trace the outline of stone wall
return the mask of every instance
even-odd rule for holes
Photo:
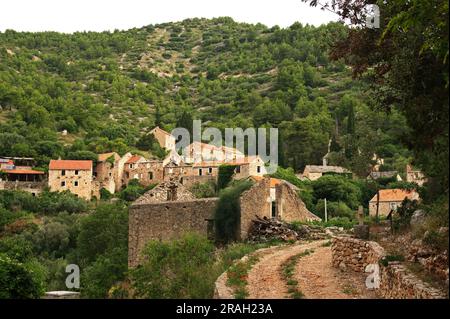
[[[299,197],[296,191],[288,184],[284,182],[279,183],[281,184],[276,185],[275,190],[276,194],[277,216],[280,219],[287,222],[300,221],[306,221],[321,220],[320,218],[309,211],[303,201]]]
[[[34,182],[12,181],[4,181],[0,180],[0,190],[20,190],[31,193],[35,196],[41,193],[43,190],[47,185],[46,181],[38,182]]]
[[[241,211],[240,224],[238,235],[240,240],[247,238],[252,222],[256,215],[260,217],[264,217],[271,218],[271,209],[270,186],[270,178],[266,178],[252,186],[249,190],[243,192],[240,198],[240,207]]]
[[[409,272],[405,266],[398,262],[389,262],[388,267],[380,266],[380,275],[381,279],[380,286],[378,293],[385,298],[392,299],[443,299],[448,298],[443,291],[434,288],[421,280],[416,276]]]
[[[142,204],[134,204],[130,207],[129,214],[129,244],[128,261],[129,267],[134,267],[138,265],[140,252],[149,240],[168,240],[178,238],[183,234],[189,232],[195,232],[207,236],[210,225],[213,218],[218,200],[217,198],[208,198],[186,201],[176,201]]]
[[[448,298],[444,292],[434,288],[421,280],[409,271],[405,266],[398,262],[389,262],[386,267],[378,262],[386,255],[384,250],[380,245],[375,242],[362,240],[348,237],[332,237],[332,265],[339,268],[344,271],[352,270],[358,272],[365,272],[365,267],[369,264],[378,264],[380,268],[380,287],[376,290],[377,294],[383,298],[408,299],[425,299]]]
[[[384,250],[378,243],[371,241],[365,241],[349,237],[332,237],[332,265],[344,270],[349,269],[358,272],[364,272],[367,265],[377,263],[385,254]]]

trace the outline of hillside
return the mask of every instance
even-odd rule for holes
[[[220,128],[231,127],[279,127],[282,143],[279,154],[283,165],[299,170],[307,164],[319,164],[327,149],[329,139],[333,138],[331,163],[346,166],[362,176],[366,174],[374,152],[385,158],[385,169],[393,168],[402,171],[411,154],[399,144],[406,129],[404,118],[395,112],[388,115],[371,110],[371,99],[366,93],[367,84],[351,79],[351,70],[341,62],[331,62],[327,56],[332,41],[345,36],[347,28],[337,23],[314,27],[297,23],[286,29],[238,23],[229,18],[211,19],[191,19],[180,22],[155,25],[115,32],[62,34],[53,32],[25,33],[8,30],[0,35],[0,156],[35,156],[40,166],[45,167],[50,158],[89,158],[100,152],[150,151],[143,141],[147,132],[157,124],[169,131],[182,123],[186,116],[201,119],[206,125]],[[68,135],[60,134],[67,129]]]

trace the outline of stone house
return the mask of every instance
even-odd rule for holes
[[[204,162],[210,161],[221,162],[225,162],[230,161],[241,158],[245,156],[243,153],[232,147],[220,146],[198,142],[194,142],[186,146],[183,150],[183,161],[187,163]]]
[[[260,156],[249,156],[231,161],[226,164],[233,165],[237,165],[235,172],[234,179],[240,179],[247,178],[251,176],[263,176],[267,174],[267,171],[264,162]]]
[[[157,126],[149,132],[154,135],[155,138],[158,142],[161,147],[167,150],[175,150],[175,148],[176,140],[174,136],[167,132]]]
[[[159,183],[164,180],[164,171],[163,162],[158,160],[148,160],[141,156],[136,155],[132,157],[125,163],[123,181],[124,179],[124,185],[128,185],[129,181],[133,179],[138,180],[141,185],[146,186]]]
[[[14,160],[10,159],[6,159],[0,158],[0,190],[6,189],[9,190],[20,190],[28,192],[35,196],[42,192],[46,185],[45,177],[45,173],[41,171],[33,170],[31,166],[19,166],[15,165]]]
[[[345,176],[349,178],[352,178],[352,172],[351,172],[345,168],[337,166],[321,165],[306,165],[303,172],[302,177],[308,179],[312,181],[316,180],[325,175],[327,175],[336,174]]]
[[[118,154],[114,152],[98,154],[98,161],[94,169],[94,176],[95,180],[99,183],[99,189],[103,188],[107,190],[113,194],[118,189],[117,184],[120,184],[119,173],[119,162],[121,158]]]
[[[93,174],[93,162],[90,160],[51,160],[49,166],[48,185],[51,191],[69,191],[76,195],[90,201],[91,197],[99,197],[99,195],[94,187]]]
[[[406,168],[406,181],[409,182],[418,184],[419,186],[423,186],[423,185],[427,180],[424,174],[420,170],[416,169],[414,169],[411,165],[407,165]]]
[[[299,196],[297,187],[286,181],[268,177],[261,178],[257,177],[252,177],[256,182],[251,188],[243,193],[240,198],[241,216],[239,230],[239,239],[242,240],[246,238],[250,229],[252,222],[255,216],[271,218],[276,218],[287,222],[300,221],[306,221],[321,220],[320,218],[309,211]]]
[[[391,210],[395,211],[399,207],[400,207],[404,199],[407,198],[411,200],[419,200],[419,195],[417,192],[400,189],[383,189],[378,191],[379,197],[376,195],[369,201],[369,216],[376,216],[377,206],[377,201],[379,204],[378,212],[379,216],[387,216]]]
[[[368,180],[376,180],[382,178],[390,178],[395,177],[396,181],[402,181],[402,179],[400,175],[399,175],[397,171],[371,171],[367,177]]]

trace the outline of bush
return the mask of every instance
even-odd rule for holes
[[[230,182],[234,173],[235,169],[238,166],[234,165],[221,165],[220,167],[219,165],[218,180],[218,189],[220,190],[225,188]]]
[[[361,192],[358,186],[357,186],[351,181],[344,177],[336,175],[325,175],[320,178],[312,183],[314,194],[316,201],[326,198],[331,202],[343,202],[352,209],[358,209],[359,201],[361,196]]]
[[[42,267],[36,262],[23,263],[16,260],[3,253],[0,253],[0,299],[15,299],[38,298],[44,293],[44,273]]]
[[[350,219],[353,219],[355,215],[355,212],[351,209],[343,202],[333,202],[327,201],[327,212],[328,218],[337,217],[346,217]],[[319,200],[317,204],[316,203],[315,211],[316,215],[324,219],[324,215],[325,207],[324,200]]]
[[[215,185],[213,182],[208,182],[206,183],[196,183],[192,185],[189,189],[194,195],[197,198],[205,198],[212,197],[216,196]]]
[[[156,240],[150,241],[142,252],[145,262],[139,267],[131,271],[132,286],[133,286],[136,296],[142,298],[211,298],[213,293],[214,283],[218,275],[214,263],[214,245],[203,236],[192,234],[187,234],[178,240],[161,242]]]
[[[237,239],[237,231],[240,218],[240,208],[239,199],[241,194],[252,186],[252,182],[248,180],[235,182],[235,184],[222,190],[219,195],[219,201],[216,209],[214,218],[215,224],[215,236],[217,241],[224,242],[229,242]]]
[[[90,215],[85,217],[81,220],[80,231],[77,242],[77,248],[81,261],[85,263],[90,263],[95,261],[97,257],[114,248],[119,247],[127,247],[128,241],[128,214],[125,206],[116,204],[102,204],[97,207],[95,212]]]
[[[122,246],[113,248],[97,258],[94,262],[85,268],[81,279],[84,284],[81,290],[82,297],[93,298],[106,298],[111,287],[119,281],[124,280],[128,267],[128,252],[127,248]]]
[[[118,194],[119,198],[120,198],[126,201],[134,201],[146,192],[147,190],[144,186],[140,185],[139,181],[135,179],[134,179],[129,182],[129,183],[126,188],[125,188]]]

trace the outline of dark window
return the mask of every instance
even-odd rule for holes
[[[65,176],[66,175],[66,171],[64,170],[62,170],[61,173],[62,176]]]
[[[213,169],[210,167],[209,169],[208,167],[209,174],[212,174]]]
[[[79,173],[79,171],[77,170],[75,170],[75,175],[78,175]]]
[[[64,187],[66,184],[66,182],[64,181],[61,182],[61,187]]]
[[[199,176],[202,176],[202,169],[199,169]]]
[[[77,187],[78,185],[78,181],[74,181],[74,186]]]
[[[257,173],[260,173],[261,171],[261,166],[257,166]]]
[[[240,173],[241,172],[241,168],[242,167],[238,166],[236,168],[236,173]]]
[[[153,172],[149,172],[148,175],[150,180],[153,179]]]

